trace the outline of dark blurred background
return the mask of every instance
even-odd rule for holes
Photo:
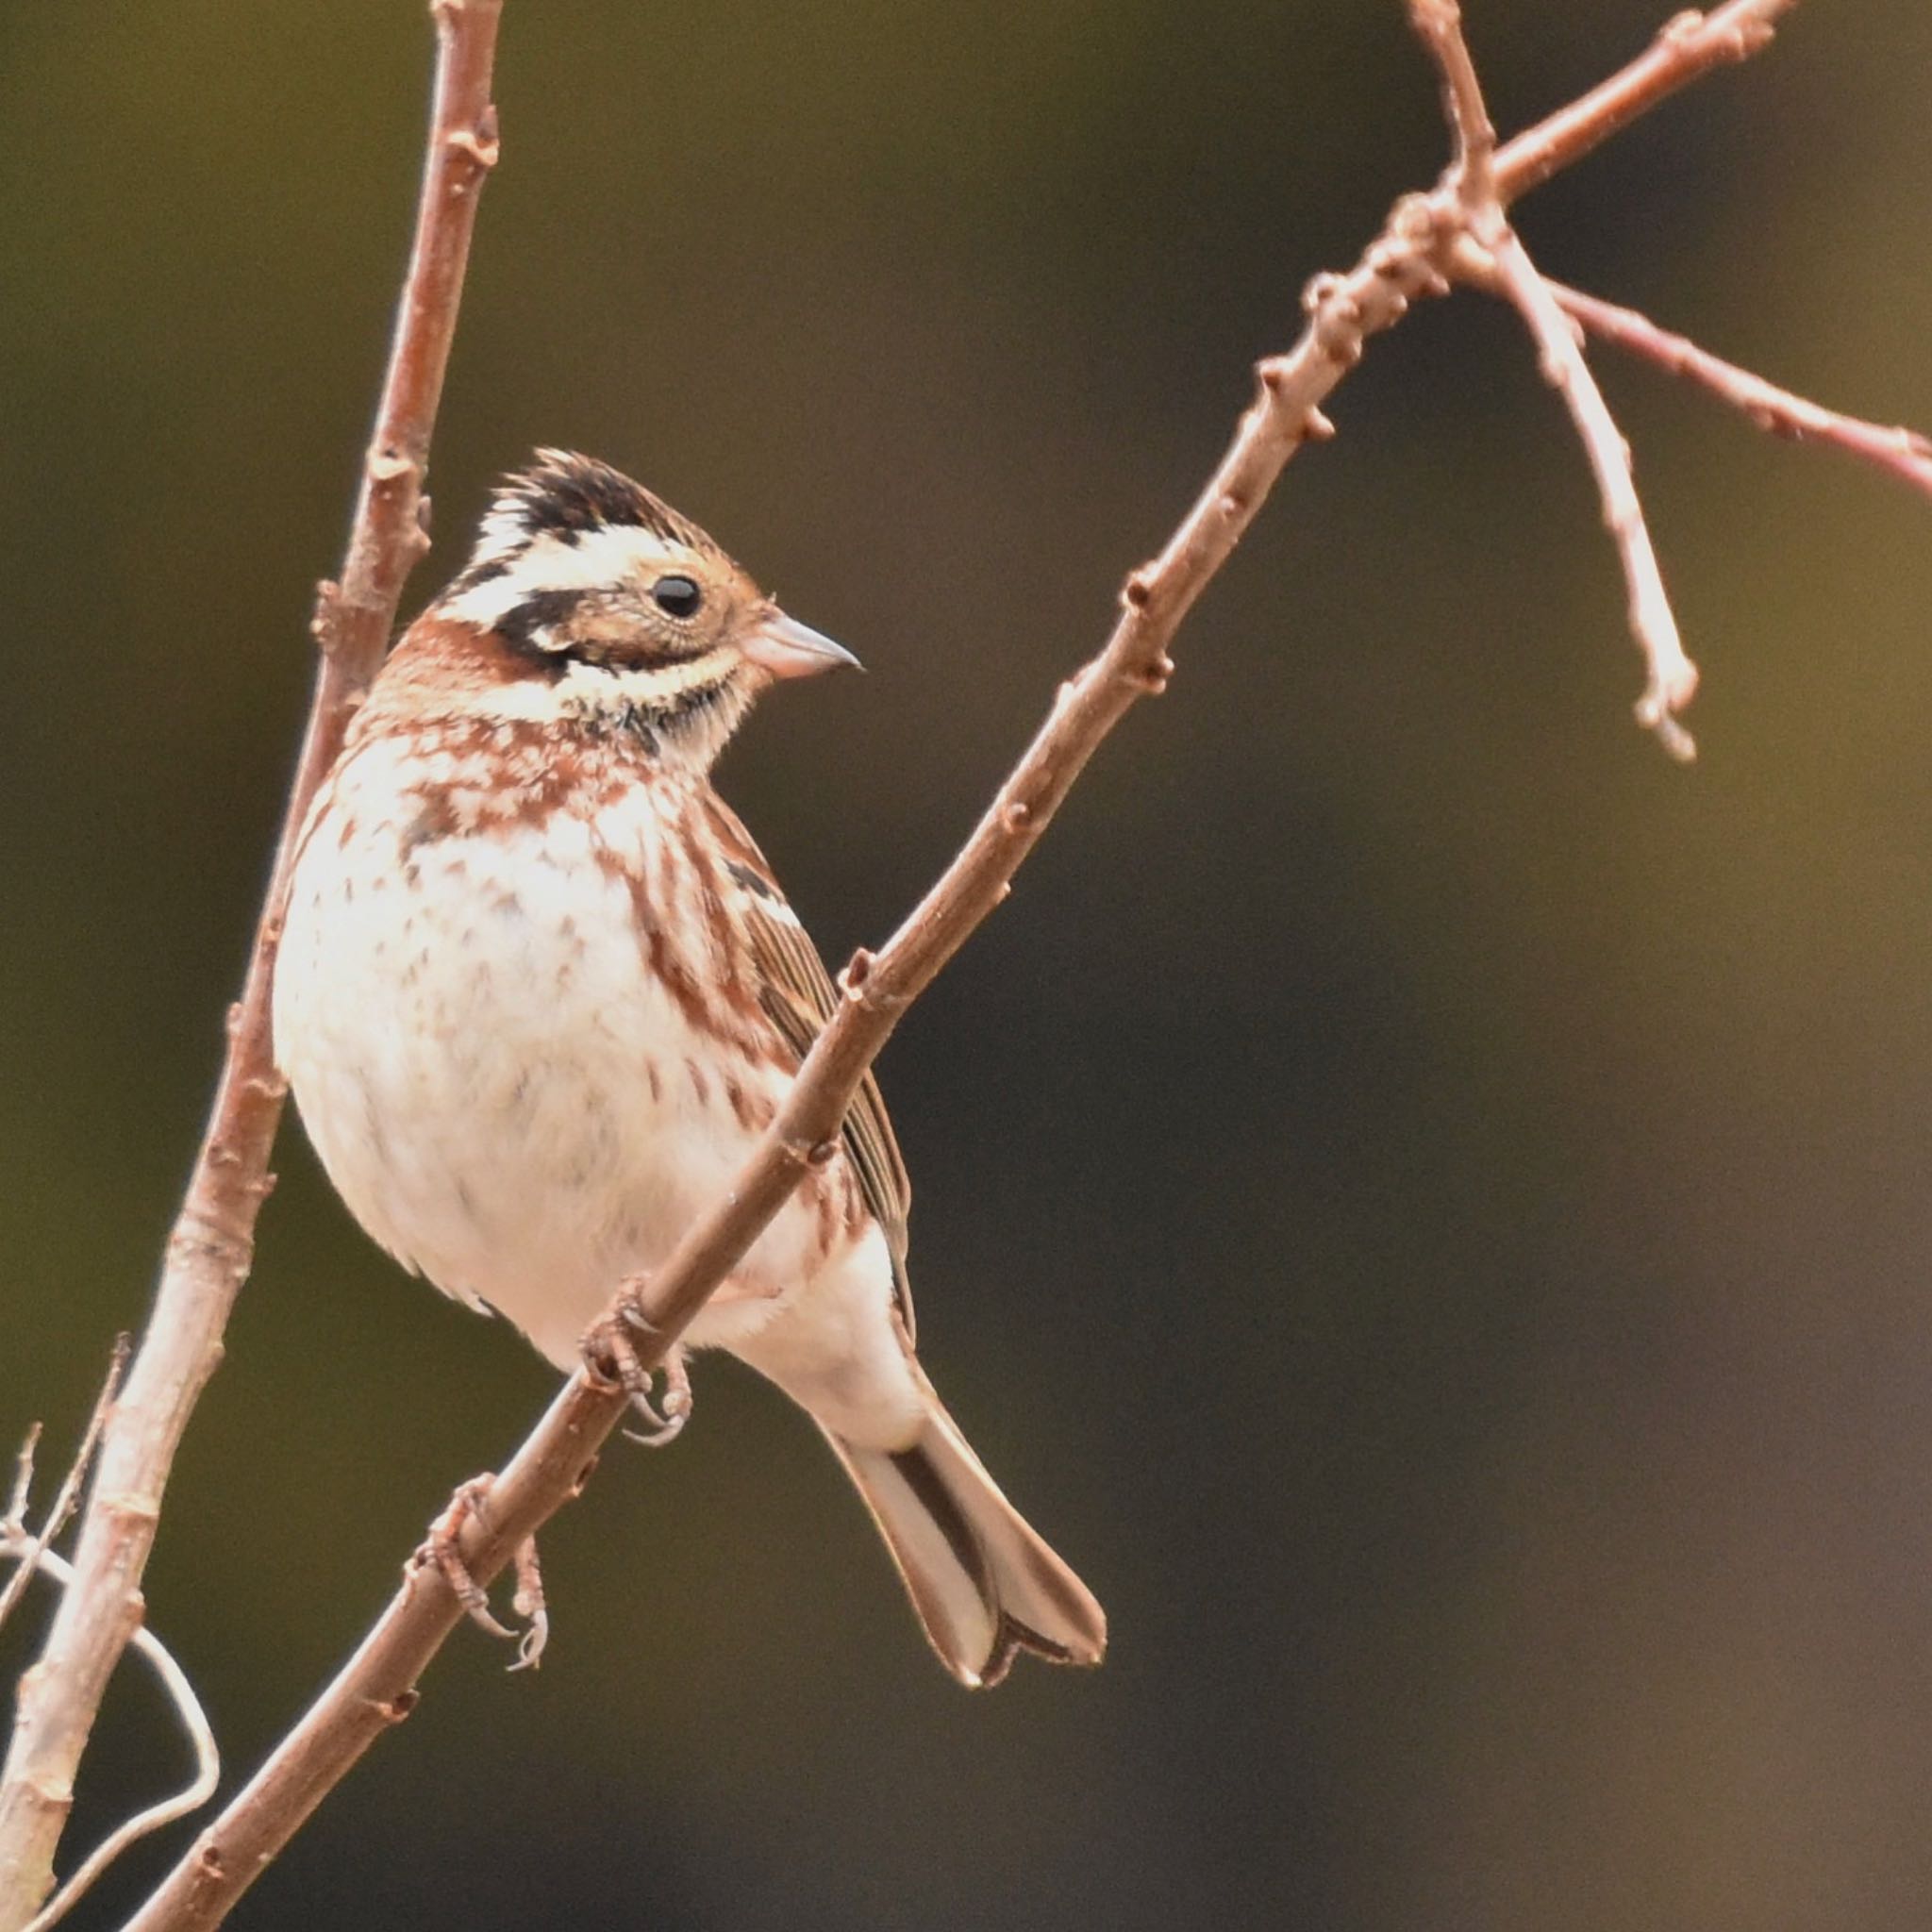
[[[349,1781],[240,1910],[242,1926],[1088,1927],[1921,1932],[1932,1891],[1932,505],[1840,457],[1777,445],[1700,395],[1604,357],[1705,691],[1697,768],[1675,769],[1628,719],[1641,678],[1584,466],[1510,317],[1465,295],[1379,342],[1181,638],[1175,691],[1121,730],[1002,910],[908,1022],[882,1068],[919,1191],[913,1247],[926,1359],[992,1468],[1108,1605],[1114,1654],[1094,1676],[1023,1668],[997,1696],[964,1695],[930,1661],[862,1514],[804,1421],[730,1363],[701,1363],[698,1422],[674,1454],[618,1453],[544,1542],[558,1630],[540,1676],[465,1629],[432,1672],[420,1713]],[[1394,4],[508,4],[498,75],[506,159],[487,195],[433,468],[439,542],[410,606],[452,570],[492,476],[541,441],[605,454],[698,518],[872,672],[774,698],[723,774],[828,954],[884,934],[945,857],[1224,443],[1256,355],[1287,345],[1307,275],[1342,265],[1443,153],[1432,82]],[[117,1328],[138,1324],[204,1108],[308,690],[309,586],[336,564],[413,205],[430,40],[420,5],[97,1],[0,17],[0,812],[1,1445],[38,1415],[70,1443]],[[347,1222],[291,1124],[253,1280],[176,1471],[148,1598],[243,1774],[345,1653],[454,1480],[508,1454],[553,1384],[517,1340],[407,1281]],[[1932,13],[1918,0],[1803,9],[1766,58],[1707,81],[1524,207],[1545,263],[1848,409],[1927,425]],[[1481,0],[1471,25],[1500,123],[1521,126],[1638,50],[1660,0]],[[89,1760],[74,1850],[176,1774],[181,1750],[130,1667]],[[76,1923],[111,1924],[186,1836],[129,1862]]]

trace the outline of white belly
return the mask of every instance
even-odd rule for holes
[[[747,1154],[790,1077],[770,1063],[729,1058],[692,1027],[649,963],[630,890],[596,861],[597,849],[644,864],[656,820],[641,796],[584,819],[559,809],[526,826],[444,834],[407,846],[391,751],[373,743],[338,774],[336,805],[311,834],[295,874],[277,973],[274,1015],[277,1056],[325,1167],[353,1212],[377,1241],[450,1293],[499,1309],[559,1367],[575,1364],[577,1339],[622,1281],[658,1263],[694,1216],[720,1200]],[[799,1366],[777,1378],[817,1411],[824,1406],[805,1382],[874,1384],[893,1411],[913,1397],[890,1319],[891,1260],[875,1225],[826,1246],[824,1218],[802,1193],[782,1210],[689,1338]]]

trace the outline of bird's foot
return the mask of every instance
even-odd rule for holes
[[[580,1346],[588,1374],[603,1387],[622,1389],[649,1426],[648,1432],[625,1431],[627,1438],[650,1447],[665,1446],[680,1434],[692,1410],[692,1398],[685,1348],[675,1341],[665,1345],[643,1313],[641,1280],[633,1280],[584,1335]],[[654,1389],[654,1372],[663,1374],[661,1396]]]
[[[426,1539],[410,1557],[405,1572],[410,1574],[431,1567],[441,1574],[473,1622],[491,1635],[508,1641],[515,1636],[491,1614],[485,1591],[476,1583],[460,1550],[461,1532],[473,1516],[487,1523],[487,1498],[496,1478],[487,1472],[459,1485],[442,1513],[432,1523]]]

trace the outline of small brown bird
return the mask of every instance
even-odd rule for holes
[[[695,1215],[717,1201],[775,1110],[836,998],[824,969],[744,828],[710,788],[710,766],[756,696],[773,682],[855,662],[842,648],[782,613],[708,535],[620,473],[576,455],[546,451],[495,496],[468,565],[402,637],[375,682],[307,825],[293,873],[273,1007],[276,1053],[325,1169],[361,1225],[397,1258],[457,1298],[505,1314],[558,1368],[575,1367],[587,1330],[620,1284],[659,1264]],[[778,1385],[817,1421],[873,1511],[940,1659],[964,1684],[997,1683],[1019,1649],[1060,1662],[1097,1663],[1106,1644],[1100,1605],[993,1485],[917,1364],[906,1266],[908,1182],[877,1089],[869,1077],[853,1105],[836,1157],[810,1174],[689,1330],[692,1345],[724,1347]]]

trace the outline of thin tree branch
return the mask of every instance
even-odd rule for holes
[[[1291,457],[1305,442],[1333,433],[1319,407],[1361,356],[1367,339],[1397,322],[1416,297],[1446,291],[1441,261],[1468,221],[1455,195],[1407,196],[1352,272],[1315,278],[1304,298],[1308,323],[1292,351],[1257,365],[1257,391],[1219,466],[1159,556],[1126,578],[1119,619],[1104,649],[1061,688],[1046,720],[957,858],[883,949],[856,954],[840,977],[844,998],[803,1064],[782,1109],[724,1198],[694,1224],[641,1291],[641,1367],[654,1367],[815,1162],[829,1157],[857,1086],[906,1010],[994,908],[1094,751],[1139,698],[1163,691],[1174,669],[1168,650],[1185,615],[1231,553]],[[400,1589],[350,1660],[128,1924],[126,1932],[198,1932],[217,1924],[372,1742],[414,1709],[420,1676],[465,1612],[440,1568],[411,1561]],[[579,1373],[569,1381],[489,1491],[487,1511],[472,1512],[458,1538],[464,1568],[485,1585],[588,1478],[602,1443],[627,1411],[625,1393]],[[1597,113],[1618,125],[1721,58],[1690,28],[1677,29],[1615,84],[1596,92]],[[1496,196],[1517,192],[1591,149],[1604,131],[1573,108],[1497,153],[1491,181]],[[1720,9],[1731,22],[1784,10],[1761,1]]]
[[[1779,21],[1797,7],[1799,0],[1729,0],[1708,14],[1687,10],[1669,20],[1648,50],[1604,83],[1507,143],[1497,154],[1492,174],[1498,195],[1505,207],[1576,160],[1673,93],[1722,65],[1743,61],[1768,47]]]
[[[192,1780],[179,1791],[140,1811],[108,1834],[23,1931],[48,1932],[118,1857],[137,1840],[191,1813],[212,1796],[220,1778],[220,1759],[211,1729],[189,1678],[159,1641],[144,1626],[135,1630],[131,1645],[155,1670],[191,1743],[196,1763]],[[0,1556],[18,1559],[15,1580],[42,1573],[65,1589],[72,1588],[75,1572],[65,1559],[44,1547],[46,1530],[31,1536],[17,1518],[11,1515],[0,1524]]]
[[[270,990],[285,880],[307,809],[338,752],[349,712],[378,666],[408,574],[425,548],[423,478],[458,304],[479,191],[497,155],[491,81],[502,0],[431,0],[439,44],[433,108],[417,223],[386,379],[339,585],[323,585],[313,625],[323,654],[304,741],[242,995],[229,1014],[227,1052],[205,1136],[171,1237],[152,1312],[123,1395],[109,1416],[67,1589],[40,1659],[21,1680],[12,1739],[0,1782],[0,1932],[23,1927],[47,1894],[77,1767],[109,1675],[142,1619],[141,1585],[174,1455],[200,1391],[219,1360],[225,1319],[251,1263],[254,1224],[272,1181],[267,1163],[285,1092],[273,1065],[269,1022]]]
[[[1459,199],[1471,209],[1501,208],[1494,175],[1496,137],[1472,58],[1461,30],[1459,0],[1409,0],[1410,24],[1436,61],[1442,86],[1444,117],[1451,129],[1455,146],[1451,183]]]
[[[108,1370],[80,1442],[39,1531],[28,1540],[32,1545],[0,1594],[0,1627],[4,1625],[30,1581],[42,1554],[56,1541],[72,1512],[128,1358],[129,1339],[125,1333],[115,1339]],[[25,1536],[26,1508],[32,1481],[35,1448],[41,1433],[40,1423],[33,1424],[17,1457],[15,1484],[0,1526],[15,1527]]]
[[[1885,426],[1825,408],[1711,353],[1683,336],[1665,329],[1639,312],[1550,279],[1547,286],[1562,310],[1594,336],[1705,388],[1771,433],[1797,441],[1813,441],[1833,446],[1875,466],[1924,493],[1932,495],[1932,438],[1903,426]]]
[[[1656,734],[1667,751],[1682,762],[1695,758],[1695,741],[1675,717],[1695,694],[1699,674],[1684,649],[1635,484],[1630,452],[1583,354],[1577,331],[1513,230],[1507,230],[1490,250],[1496,284],[1517,308],[1537,345],[1541,371],[1569,409],[1599,491],[1606,525],[1616,545],[1626,584],[1629,625],[1648,668],[1647,686],[1635,709],[1640,724]]]
[[[1601,496],[1605,521],[1617,547],[1627,587],[1629,625],[1649,670],[1645,688],[1635,715],[1680,762],[1695,757],[1694,741],[1674,715],[1694,696],[1698,674],[1684,649],[1636,488],[1629,450],[1582,352],[1579,328],[1566,315],[1510,224],[1488,156],[1493,137],[1476,69],[1466,43],[1457,0],[1410,0],[1410,21],[1439,68],[1456,153],[1448,179],[1466,218],[1466,232],[1450,240],[1445,258],[1461,280],[1487,279],[1517,308],[1538,349],[1540,369],[1570,411]],[[1687,30],[1680,21],[1658,42],[1682,42]]]

